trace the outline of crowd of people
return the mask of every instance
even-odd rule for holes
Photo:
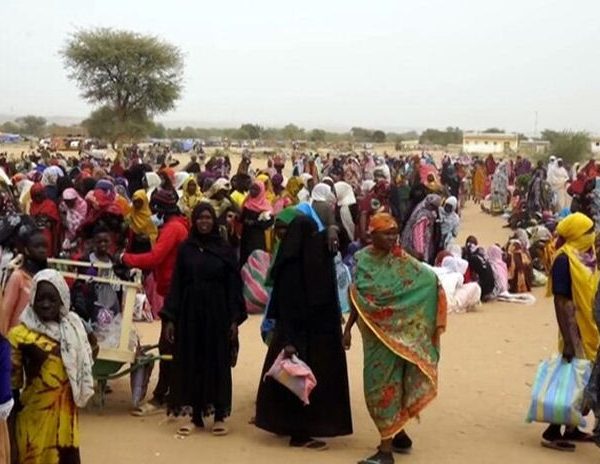
[[[120,317],[122,292],[113,284],[82,285],[64,278],[52,258],[90,263],[89,275],[129,280],[132,268],[142,270],[144,310],[137,317],[161,320],[160,353],[173,359],[160,362],[159,378],[151,399],[132,411],[137,417],[162,412],[191,419],[176,432],[186,437],[213,416],[211,431],[216,436],[227,435],[233,395],[232,371],[239,355],[239,328],[251,313],[263,313],[261,335],[268,348],[258,386],[254,424],[265,431],[288,437],[290,446],[326,450],[325,438],[353,433],[345,351],[352,346],[352,327],[358,323],[364,346],[364,384],[366,404],[382,438],[376,453],[362,463],[394,463],[393,453],[407,453],[413,445],[405,426],[436,397],[441,337],[448,313],[465,313],[493,300],[521,303],[535,302],[530,289],[548,284],[555,297],[567,357],[578,354],[594,361],[599,341],[591,304],[596,288],[579,292],[587,275],[597,273],[592,234],[600,218],[600,189],[595,186],[600,172],[594,162],[569,170],[559,158],[534,166],[524,157],[513,160],[446,155],[436,160],[432,155],[394,156],[367,153],[274,155],[263,170],[256,168],[247,152],[234,172],[229,156],[193,157],[182,167],[167,153],[150,157],[134,145],[111,159],[37,152],[15,161],[0,155],[0,231],[2,290],[0,304],[0,455],[7,454],[9,441],[18,463],[79,463],[78,411],[94,393],[92,367],[107,326]],[[510,237],[507,242],[484,245],[472,234],[463,245],[457,242],[465,202],[474,201],[486,213],[505,216]],[[289,389],[265,375],[281,357],[305,361],[318,381],[306,406]],[[569,439],[583,439],[576,430],[563,433],[552,425],[544,435],[545,443],[559,449]]]

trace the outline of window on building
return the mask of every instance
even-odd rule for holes
[[[488,145],[488,141],[485,141],[485,145]]]
[[[600,146],[600,142],[596,142],[596,146]]]

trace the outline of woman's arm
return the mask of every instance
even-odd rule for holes
[[[351,298],[350,299],[351,311],[348,319],[345,326],[343,336],[343,343],[344,349],[349,350],[351,347],[351,330],[358,318],[358,312]]]
[[[577,356],[582,356],[581,340],[577,328],[577,324],[575,318],[575,308],[572,300],[565,296],[561,295],[555,295],[554,299],[555,311],[560,332],[564,342],[563,357],[568,361]]]

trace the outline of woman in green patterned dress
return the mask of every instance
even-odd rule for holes
[[[446,317],[446,301],[436,276],[429,268],[407,254],[398,245],[398,226],[391,215],[383,213],[372,217],[369,228],[373,244],[356,254],[357,264],[351,295],[353,310],[344,331],[344,346],[349,350],[351,342],[351,328],[357,320],[363,340],[364,360],[364,389],[368,410],[381,435],[381,442],[377,453],[361,462],[361,464],[392,464],[394,460],[392,452],[405,453],[411,449],[412,442],[404,430],[406,423],[421,412],[437,395],[437,366],[439,358],[439,338],[445,327]]]

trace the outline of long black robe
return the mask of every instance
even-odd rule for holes
[[[214,411],[224,417],[230,415],[232,400],[232,378],[231,371],[233,352],[237,351],[236,341],[230,339],[230,328],[233,322],[241,324],[247,317],[243,301],[241,277],[233,252],[224,242],[210,242],[207,247],[192,238],[182,244],[179,250],[169,295],[161,312],[162,319],[175,323],[175,351],[172,366],[171,388],[168,400],[170,412],[179,414],[182,407],[192,406],[194,423],[200,425],[202,416]]]
[[[341,436],[352,434],[352,425],[346,359],[342,344],[341,318],[337,293],[333,258],[329,252],[325,232],[318,233],[314,221],[301,215],[292,222],[285,237],[280,246],[272,272],[274,284],[269,311],[270,316],[276,320],[276,327],[264,364],[258,391],[256,421],[257,427],[275,434],[300,438]],[[298,351],[298,356],[309,365],[317,379],[317,385],[310,395],[310,405],[306,406],[286,388],[270,378],[263,381],[264,375],[286,344],[292,344]]]

